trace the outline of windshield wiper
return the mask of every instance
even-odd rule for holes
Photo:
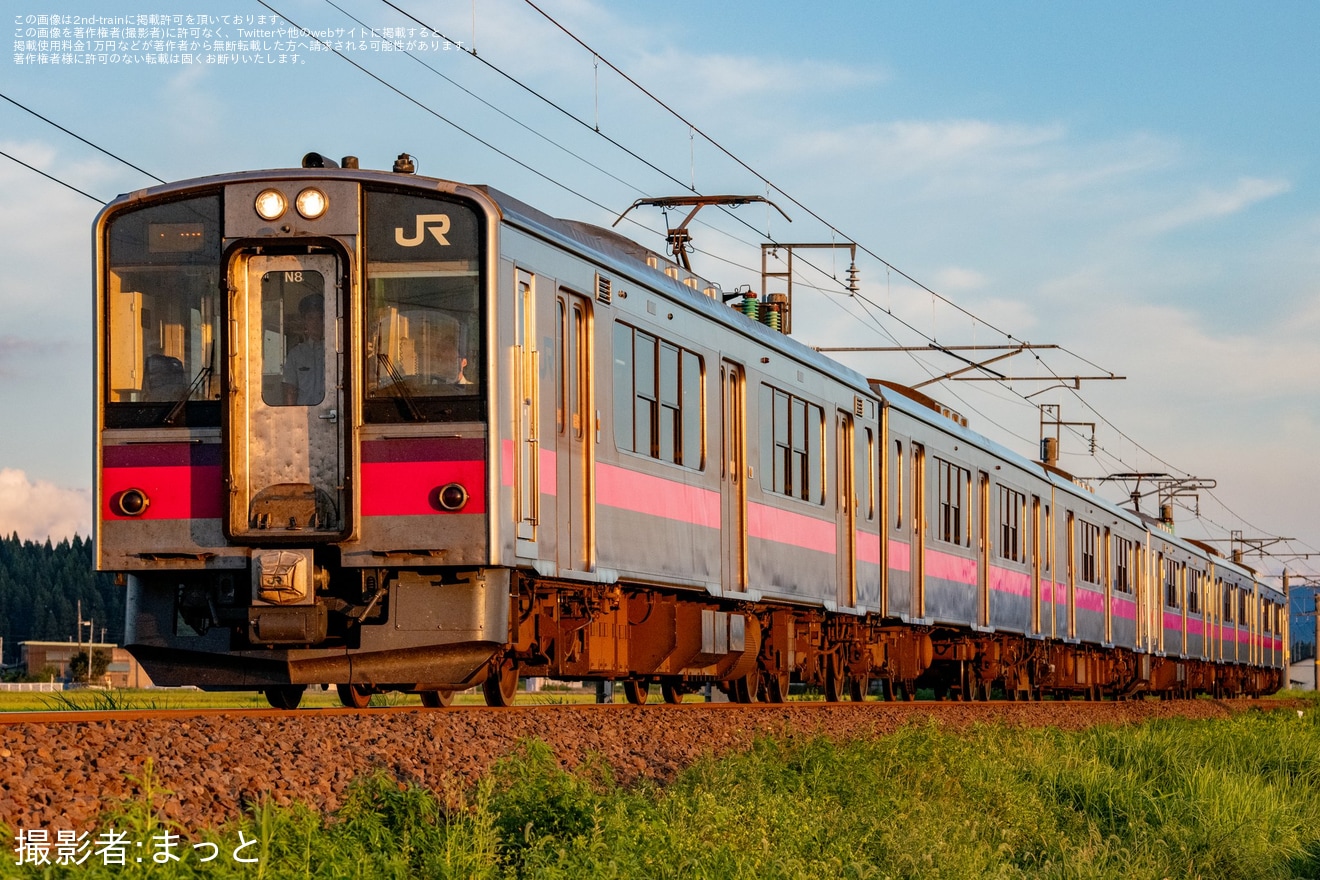
[[[396,368],[387,354],[379,352],[376,356],[379,366],[383,366],[390,377],[391,382],[390,386],[394,393],[403,403],[412,419],[416,421],[426,421],[410,392],[407,389],[406,381]],[[379,371],[377,377],[377,386],[379,389]]]
[[[208,363],[200,370],[182,394],[165,415],[162,421],[162,425],[173,425],[175,421],[183,411],[186,404],[208,381],[213,372],[213,368]]]

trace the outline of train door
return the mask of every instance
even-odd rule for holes
[[[590,300],[561,289],[556,302],[555,394],[556,398],[556,507],[557,562],[561,571],[587,572],[594,569],[593,511],[593,486],[595,429],[593,391],[593,329]]]
[[[539,554],[537,546],[540,502],[539,409],[539,353],[536,348],[535,316],[536,311],[534,278],[530,273],[519,270],[516,277],[514,296],[514,368],[513,383],[515,452],[514,457],[517,555],[534,558]]]
[[[837,519],[837,545],[836,549],[837,571],[837,600],[840,607],[853,608],[857,605],[856,574],[856,494],[854,436],[853,414],[840,410],[837,415],[836,423]]]
[[[1166,615],[1164,610],[1168,603],[1168,596],[1169,590],[1168,581],[1169,577],[1163,552],[1154,552],[1153,556],[1155,576],[1152,580],[1152,591],[1156,596],[1157,601],[1152,602],[1159,610],[1152,613],[1152,617],[1157,621],[1155,630],[1158,634],[1156,643],[1158,652],[1166,652],[1166,626],[1165,619]]]
[[[1063,523],[1068,527],[1068,559],[1066,567],[1068,576],[1068,592],[1067,599],[1068,607],[1068,621],[1064,631],[1068,633],[1068,639],[1076,639],[1077,635],[1077,521],[1073,516],[1073,511],[1068,511]]]
[[[911,594],[911,545],[909,539],[911,514],[905,473],[907,458],[903,440],[895,437],[892,446],[892,463],[887,463],[882,469],[883,490],[882,495],[885,500],[885,528],[882,534],[882,557],[884,565],[881,575],[882,607],[887,616],[905,618],[913,616],[910,604]],[[889,437],[887,407],[884,411],[886,423],[882,436]]]
[[[1050,497],[1044,500],[1042,522],[1042,581],[1040,595],[1042,606],[1041,633],[1052,638],[1058,636],[1057,567],[1059,556],[1056,531],[1054,527],[1053,506]]]
[[[1041,594],[1042,584],[1042,567],[1044,548],[1042,537],[1042,508],[1039,496],[1032,496],[1031,536],[1032,546],[1031,566],[1032,564],[1031,591],[1032,633],[1041,634],[1042,612]]]
[[[1147,614],[1149,605],[1147,590],[1148,579],[1146,545],[1142,543],[1135,543],[1133,550],[1133,568],[1135,580],[1136,620],[1136,644],[1143,652],[1151,649]]]
[[[720,366],[722,459],[721,474],[721,504],[722,586],[725,592],[745,593],[747,585],[746,529],[747,490],[746,440],[745,375],[741,365],[725,359]]]
[[[346,489],[343,370],[346,287],[338,259],[326,253],[291,256],[239,255],[232,266],[229,336],[229,387],[233,388],[226,414],[230,495],[227,526],[234,537],[326,539],[347,532],[349,512]]]
[[[979,512],[978,527],[979,531],[978,572],[978,596],[976,618],[978,626],[986,627],[990,625],[990,567],[992,536],[991,531],[991,494],[990,477],[987,472],[980,471],[978,481]]]
[[[1105,643],[1112,644],[1113,640],[1113,578],[1111,549],[1112,539],[1111,531],[1107,526],[1103,531],[1103,541],[1100,551],[1103,555],[1100,572],[1104,589],[1104,603],[1103,607],[1104,619],[1103,636]]]
[[[912,597],[911,613],[914,618],[924,619],[926,614],[924,586],[926,517],[925,484],[925,449],[921,444],[912,443],[912,509],[911,524],[912,534],[911,581]]]

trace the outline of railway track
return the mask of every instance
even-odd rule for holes
[[[160,815],[189,829],[212,828],[238,815],[245,806],[268,798],[281,805],[298,800],[325,812],[338,807],[352,778],[378,770],[459,797],[499,758],[515,751],[528,737],[545,741],[563,765],[572,767],[592,753],[603,757],[623,783],[645,777],[666,780],[703,755],[740,749],[759,736],[825,736],[844,739],[882,735],[907,724],[931,721],[956,727],[985,723],[1077,729],[1097,724],[1137,723],[1156,718],[1222,718],[1253,709],[1294,709],[1287,701],[1189,701],[1107,702],[985,702],[720,704],[531,706],[508,709],[467,707],[439,710],[405,707],[358,710],[332,708],[299,710],[233,709],[14,713],[0,715],[0,820],[12,828],[93,829],[102,813],[139,798],[148,765]]]

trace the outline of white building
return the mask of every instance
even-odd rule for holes
[[[1316,690],[1316,662],[1312,657],[1292,663],[1289,667],[1288,674],[1288,687],[1295,689],[1308,690]]]

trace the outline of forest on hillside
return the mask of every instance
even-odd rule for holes
[[[84,626],[83,642],[94,636],[96,642],[122,642],[124,622],[124,589],[114,584],[112,575],[94,571],[92,541],[78,536],[55,543],[48,539],[43,543],[21,540],[16,532],[8,537],[0,537],[0,636],[3,640],[3,661],[8,664],[17,663],[20,641],[76,641],[79,601],[83,620],[93,623],[94,633]]]

